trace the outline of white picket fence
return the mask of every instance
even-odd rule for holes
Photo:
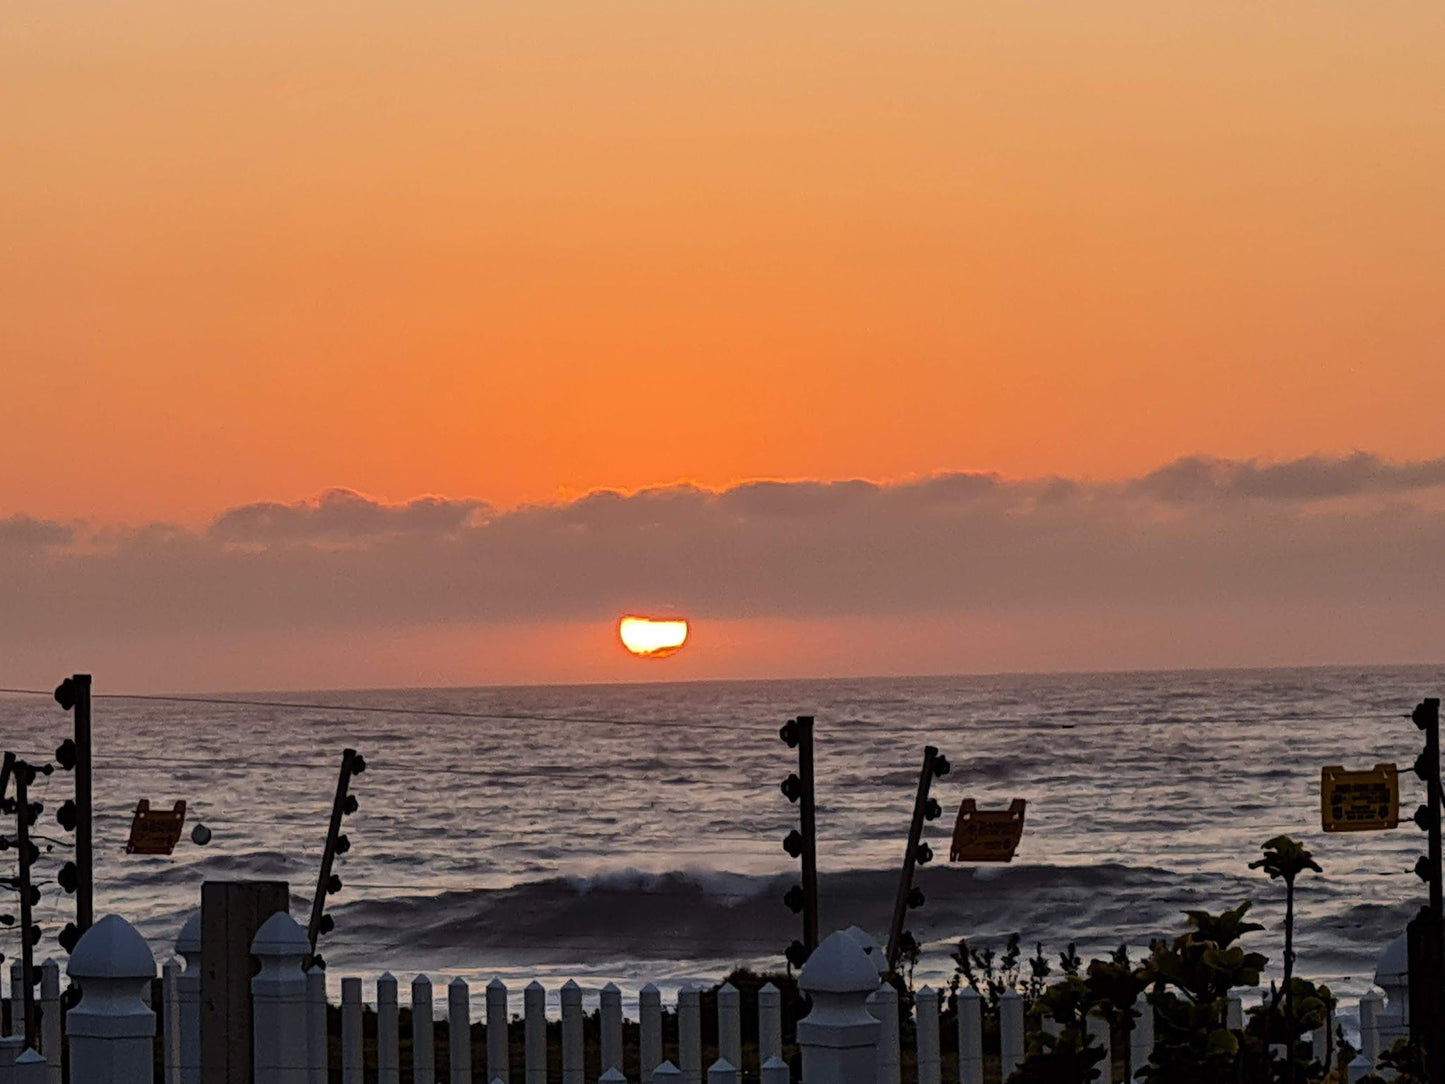
[[[880,979],[881,952],[856,928],[831,936],[800,974],[800,986],[813,997],[813,1012],[796,1026],[806,1084],[902,1084],[898,994]],[[71,957],[68,971],[84,996],[65,1016],[71,1084],[152,1084],[156,1015],[147,1002],[156,962],[142,937],[122,918],[108,915],[87,932]],[[290,915],[278,912],[263,924],[251,948],[262,967],[252,980],[255,1084],[326,1084],[328,1079],[327,994],[325,973],[302,970],[310,951],[305,933]],[[445,1072],[434,1062],[435,991],[427,975],[411,980],[412,1084],[511,1084],[508,989],[497,979],[485,987],[485,1066],[472,1067],[470,986],[460,977],[448,984],[445,1010],[450,1032]],[[664,1058],[661,992],[650,983],[639,994],[639,1063],[624,1066],[622,993],[610,982],[600,993],[598,1084],[704,1084],[700,988],[685,986],[678,992],[676,1062]],[[202,1084],[200,1044],[200,946],[198,919],[191,919],[176,942],[185,967],[172,960],[163,968],[164,1084]],[[374,1065],[363,1061],[363,980],[341,979],[341,1079],[344,1084],[401,1084],[398,979],[387,973],[374,982],[377,1036]],[[19,1034],[0,1038],[0,1084],[61,1084],[59,966],[50,960],[40,966],[41,1050],[26,1050]],[[1372,992],[1360,1001],[1361,1055],[1349,1068],[1349,1080],[1361,1079],[1404,1027],[1407,988],[1402,945],[1391,944],[1376,975],[1390,1002]],[[716,993],[717,1059],[706,1067],[706,1084],[740,1084],[744,1069],[740,991],[725,983]],[[789,1066],[783,1061],[782,996],[770,983],[757,996],[758,1049],[753,1070],[761,1084],[789,1084]],[[925,985],[914,998],[917,1084],[942,1084],[941,993]],[[982,997],[965,987],[957,1000],[957,1084],[982,1084],[985,1058]],[[523,1084],[548,1084],[547,990],[533,981],[523,991]],[[583,1055],[583,991],[574,981],[560,988],[561,1084],[588,1084]],[[1005,1081],[1024,1057],[1025,999],[1010,990],[999,1003],[999,1055]],[[1126,1081],[1146,1061],[1154,1043],[1152,1014],[1141,1000],[1126,1062]],[[1109,1028],[1102,1019],[1089,1022],[1095,1040],[1109,1051]],[[1243,1003],[1232,997],[1228,1024],[1243,1026]],[[1315,1054],[1323,1061],[1329,1032],[1322,1028],[1314,1037]],[[1113,1084],[1112,1058],[1105,1058],[1102,1084]],[[21,997],[20,976],[12,971],[12,998]]]

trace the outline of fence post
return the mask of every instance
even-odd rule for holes
[[[307,982],[302,966],[312,953],[305,930],[286,912],[276,912],[262,924],[251,944],[251,953],[260,962],[260,971],[250,979],[253,1002],[253,1060],[255,1084],[309,1084]]]
[[[600,1026],[599,1042],[600,1074],[604,1074],[610,1069],[622,1070],[622,1023],[621,990],[613,983],[609,982],[601,991],[599,1018]]]
[[[433,993],[431,981],[425,974],[415,976],[411,988],[412,1012],[412,1040],[413,1084],[435,1084],[435,1059],[433,1013]]]
[[[707,1084],[740,1084],[740,1073],[733,1065],[724,1058],[719,1057],[709,1068],[707,1075]]]
[[[500,1080],[504,1084],[509,1082],[508,1015],[507,988],[498,978],[494,978],[486,987],[486,1023],[487,1055],[486,1078],[489,1083]]]
[[[155,961],[146,943],[128,922],[114,914],[104,916],[82,935],[69,960],[68,973],[81,986],[82,1000],[66,1014],[66,1029],[69,1035],[70,1075],[75,1084],[151,1084],[153,1077],[153,1043],[156,1030],[155,1014],[140,1000],[140,989],[155,977]]]
[[[62,1063],[63,1033],[61,1012],[59,978],[59,965],[55,960],[47,958],[41,965],[41,999],[42,1019],[41,1033],[42,1051],[47,1063],[46,1084],[62,1084]],[[172,1021],[167,1020],[168,1027]]]
[[[1110,1029],[1106,1020],[1097,1013],[1090,1013],[1086,1019],[1087,1034],[1094,1044],[1100,1046],[1104,1052],[1104,1059],[1098,1066],[1100,1073],[1097,1084],[1112,1084],[1112,1071],[1113,1061]]]
[[[307,1021],[309,1077],[309,1084],[327,1084],[329,1077],[329,1059],[327,1022],[328,998],[325,972],[320,967],[314,966],[307,974]]]
[[[741,1002],[739,990],[730,983],[725,983],[718,989],[716,1007],[719,1059],[725,1062],[736,1071],[740,1072],[742,1059],[741,1022]]]
[[[9,1084],[13,1079],[13,1068],[18,1058],[26,1049],[23,1035],[10,1034],[0,1037],[0,1084]]]
[[[457,977],[448,985],[449,1055],[449,1076],[451,1084],[471,1084],[471,1040],[469,986],[461,977]]]
[[[877,1043],[877,1062],[878,1084],[900,1084],[900,1067],[901,1057],[897,992],[890,984],[884,982],[879,985],[867,1001],[870,1012],[881,1024]]]
[[[957,996],[958,1059],[960,1084],[983,1084],[982,996],[970,986],[961,989]]]
[[[178,984],[180,971],[180,964],[172,958],[162,966],[163,1010],[162,1024],[163,1046],[163,1078],[166,1084],[179,1084],[180,1060],[180,1037]]]
[[[662,1062],[661,997],[658,987],[650,982],[641,989],[639,996],[639,1054],[640,1058],[639,1073],[640,1084],[650,1084],[654,1071]]]
[[[547,1054],[545,989],[535,980],[524,989],[525,1037],[525,1084],[547,1084]]]
[[[183,925],[175,944],[175,950],[185,961],[185,968],[177,982],[180,1039],[179,1084],[201,1084],[201,986],[202,963],[201,918],[199,912],[193,912]]]
[[[1373,1065],[1379,1058],[1380,1048],[1378,1016],[1383,1004],[1383,999],[1378,992],[1371,990],[1359,1001],[1359,1015],[1361,1038],[1361,1054]]]
[[[584,1084],[583,1047],[582,996],[580,986],[573,980],[567,980],[560,992],[560,1004],[562,1023],[562,1084]]]
[[[398,983],[395,976],[385,971],[376,982],[377,1018],[377,1031],[376,1052],[378,1084],[400,1084]]]
[[[1331,1044],[1330,1040],[1333,1032],[1335,1023],[1333,1011],[1327,1011],[1322,1025],[1314,1030],[1312,1034],[1312,1055],[1315,1061],[1325,1065],[1330,1053]]]
[[[1231,1030],[1238,1030],[1244,1027],[1244,1017],[1242,997],[1238,994],[1230,993],[1228,997],[1226,1020],[1226,1026]]]
[[[606,1068],[600,1075],[598,1079],[600,1084],[628,1084],[625,1076],[618,1068]]]
[[[760,988],[758,994],[758,1023],[760,1072],[763,1065],[771,1058],[781,1059],[782,1043],[781,993],[773,983],[769,982]]]
[[[813,998],[812,1012],[797,1024],[797,1036],[802,1054],[802,1079],[817,1084],[879,1084],[878,1045],[881,1025],[869,1011],[868,998],[878,987],[878,968],[853,937],[844,932],[834,932],[815,949],[799,975],[799,987]]]
[[[663,1060],[653,1070],[652,1084],[682,1084],[682,1072],[669,1060]]]
[[[683,1084],[702,1084],[700,991],[690,984],[686,984],[679,990],[677,1004],[679,1042],[678,1051]]]
[[[790,1084],[790,1069],[780,1056],[774,1055],[762,1061],[760,1068],[760,1084]]]
[[[364,1057],[362,1029],[362,991],[360,978],[348,977],[342,979],[342,1084],[363,1084]]]
[[[1350,1084],[1355,1084],[1371,1073],[1373,1069],[1373,1064],[1364,1054],[1360,1054],[1348,1064],[1347,1077]]]
[[[1024,1008],[1022,996],[1016,990],[1008,990],[1002,995],[999,1006],[1000,1026],[1001,1078],[1006,1081],[1022,1062],[1024,1055]]]
[[[916,993],[916,1051],[918,1084],[941,1084],[941,1065],[939,1023],[939,992],[926,985]]]
[[[1137,1074],[1149,1061],[1152,1055],[1154,1044],[1154,1010],[1146,995],[1142,993],[1137,995],[1134,1004],[1134,1011],[1138,1013],[1130,1037],[1130,1046],[1128,1068],[1128,1080],[1132,1082]]]
[[[12,1071],[14,1084],[46,1084],[47,1076],[47,1063],[45,1058],[33,1049],[26,1049],[17,1058]]]

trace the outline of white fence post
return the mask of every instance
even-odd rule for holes
[[[180,1060],[180,1037],[178,984],[180,972],[180,964],[173,959],[166,962],[162,968],[163,994],[162,1002],[163,1006],[162,1028],[163,1040],[163,1078],[166,1084],[179,1084]]]
[[[13,1068],[19,1056],[25,1051],[23,1035],[6,1035],[0,1038],[0,1084],[10,1084],[13,1079]]]
[[[702,1084],[700,991],[690,984],[685,984],[678,993],[677,1006],[679,1041],[678,1052],[683,1084]]]
[[[42,1012],[41,1031],[42,1052],[47,1062],[46,1084],[62,1084],[62,1059],[63,1033],[61,1012],[59,978],[59,965],[55,960],[47,958],[40,967],[41,983],[40,999]],[[168,1027],[173,1023],[169,1018],[166,1022]]]
[[[814,999],[811,1013],[797,1024],[797,1036],[802,1054],[802,1079],[816,1084],[879,1084],[878,1044],[881,1025],[869,1011],[868,999],[878,986],[878,968],[854,937],[845,932],[834,932],[815,949],[799,974],[799,986]]]
[[[307,934],[288,912],[276,912],[263,923],[253,939],[250,950],[260,963],[260,970],[251,980],[253,1011],[253,1059],[255,1084],[309,1084],[307,980],[302,966],[312,953]]]
[[[901,1058],[897,992],[891,985],[885,982],[877,986],[875,991],[867,1001],[871,1013],[881,1024],[877,1042],[877,1064],[878,1084],[900,1084]]]
[[[376,982],[377,1026],[376,1055],[378,1084],[400,1084],[399,1029],[399,1004],[397,979],[389,972],[384,972]]]
[[[1359,1001],[1359,1016],[1361,1039],[1361,1055],[1370,1062],[1371,1068],[1379,1058],[1380,1048],[1378,1017],[1384,1001],[1378,992],[1371,990]]]
[[[582,998],[581,989],[575,981],[569,979],[560,990],[560,1004],[562,1025],[562,1084],[584,1084]]]
[[[740,1084],[740,1073],[729,1061],[720,1057],[709,1067],[707,1075],[707,1084]]]
[[[1331,1044],[1330,1040],[1334,1027],[1334,1015],[1332,1011],[1327,1011],[1322,1026],[1313,1030],[1312,1037],[1312,1057],[1323,1066],[1330,1054]]]
[[[1226,1027],[1232,1030],[1242,1029],[1244,1025],[1244,1015],[1242,998],[1240,994],[1230,993],[1228,997],[1226,1016]]]
[[[1373,1064],[1363,1053],[1349,1063],[1347,1070],[1349,1084],[1355,1084],[1373,1071]]]
[[[598,1079],[600,1084],[628,1084],[625,1076],[618,1068],[607,1068],[600,1075]]]
[[[26,1049],[17,1058],[12,1072],[14,1084],[46,1084],[47,1076],[47,1066],[46,1059],[32,1049]]]
[[[451,1084],[471,1084],[471,1039],[469,986],[461,977],[457,977],[448,985],[449,1055],[449,1077]]]
[[[739,990],[730,983],[724,983],[717,992],[717,1020],[719,1059],[725,1061],[736,1071],[740,1072],[742,1060],[741,1017],[741,1002]]]
[[[1128,1065],[1128,1080],[1132,1082],[1137,1074],[1150,1060],[1154,1046],[1154,1010],[1146,995],[1142,993],[1135,998],[1134,1009],[1138,1014],[1134,1021],[1133,1029],[1130,1034],[1130,1055]]]
[[[507,988],[499,979],[495,978],[486,987],[486,1021],[487,1055],[486,1077],[488,1082],[499,1081],[508,1084],[509,1078],[508,1014]]]
[[[999,1009],[1000,1020],[1001,1079],[1006,1081],[1024,1060],[1024,1010],[1023,999],[1016,990],[1008,990],[1001,996]]]
[[[175,950],[185,961],[185,967],[177,983],[180,1041],[179,1084],[201,1084],[200,1023],[201,947],[200,913],[192,913],[184,924],[175,942]]]
[[[342,1084],[363,1084],[364,1055],[362,1029],[362,987],[360,978],[348,977],[341,980],[342,999]]]
[[[325,971],[320,967],[314,966],[307,974],[307,1023],[309,1075],[309,1084],[327,1084],[329,1077],[329,1058],[327,1022],[328,998]]]
[[[939,992],[926,985],[918,991],[915,1000],[916,1022],[916,1051],[918,1084],[941,1084],[941,1062],[939,1024]]]
[[[639,1076],[640,1084],[650,1084],[654,1071],[662,1062],[661,997],[658,987],[649,982],[641,990],[639,996],[639,1053],[640,1057]]]
[[[614,983],[609,982],[601,991],[599,1048],[600,1058],[600,1073],[605,1074],[610,1068],[621,1072],[623,1068],[622,1016],[621,991]]]
[[[760,1084],[790,1084],[790,1071],[788,1066],[779,1055],[774,1055],[763,1060],[760,1066]]]
[[[982,996],[969,985],[961,989],[957,996],[957,1011],[959,1075],[960,1084],[983,1084]]]
[[[653,1069],[652,1084],[682,1084],[682,1072],[669,1060],[664,1060]]]
[[[769,982],[760,988],[758,995],[759,1061],[760,1069],[772,1058],[781,1059],[782,1045],[781,993],[773,983]]]
[[[1098,1084],[1112,1084],[1112,1049],[1110,1029],[1106,1020],[1097,1013],[1090,1013],[1086,1021],[1087,1034],[1095,1045],[1101,1047],[1104,1052],[1104,1058],[1098,1065],[1099,1071]]]
[[[430,979],[423,974],[415,977],[411,986],[412,1008],[412,1040],[413,1084],[436,1084],[433,1015],[433,991]]]
[[[155,977],[155,961],[145,941],[128,922],[116,915],[105,915],[81,936],[70,958],[67,973],[81,986],[82,1000],[66,1014],[66,1029],[69,1035],[70,1075],[75,1084],[151,1084],[153,1077],[153,1043],[156,1030],[155,1015],[140,998],[141,989]]]
[[[545,989],[535,980],[524,989],[525,1037],[525,1084],[547,1084],[547,1047],[546,1032]]]

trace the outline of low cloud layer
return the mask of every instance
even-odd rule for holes
[[[982,614],[1113,613],[1140,608],[1177,613],[1180,626],[1234,605],[1337,611],[1342,629],[1363,610],[1415,605],[1445,583],[1445,460],[1396,463],[1361,454],[1270,463],[1184,458],[1136,479],[1107,483],[1065,478],[1010,480],[988,474],[952,473],[892,485],[860,481],[750,482],[717,492],[679,484],[630,494],[597,492],[566,502],[498,510],[479,500],[426,497],[395,505],[337,488],[306,502],[253,504],[226,510],[203,530],[156,523],[135,528],[38,520],[19,514],[0,520],[0,644],[60,636],[80,622],[90,634],[113,636],[319,630],[392,630],[452,623],[472,625],[609,619],[625,610],[667,608],[705,619],[802,620]]]

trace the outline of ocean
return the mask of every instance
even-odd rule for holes
[[[1441,672],[1430,668],[1333,668],[1256,671],[993,676],[252,694],[230,698],[328,706],[303,707],[110,698],[98,674],[95,700],[96,910],[131,919],[164,961],[206,878],[286,879],[302,921],[308,912],[343,747],[358,748],[368,765],[352,786],[360,808],[345,820],[351,848],[336,864],[344,886],[330,903],[337,928],[321,941],[330,976],[430,973],[435,981],[504,979],[515,994],[534,977],[554,991],[568,977],[592,991],[612,979],[633,999],[642,983],[714,982],[736,965],[777,969],[801,922],[780,900],[799,872],[780,844],[798,815],[778,786],[797,761],[777,730],[797,713],[816,716],[821,930],[857,924],[885,938],[925,743],[939,747],[953,767],[932,789],[945,813],[924,830],[937,858],[917,872],[926,900],[907,922],[922,947],[914,982],[947,983],[958,938],[1000,947],[1011,932],[1055,955],[1073,941],[1086,959],[1125,944],[1136,954],[1181,930],[1185,908],[1221,908],[1251,898],[1266,929],[1248,939],[1279,971],[1283,887],[1248,867],[1263,841],[1283,832],[1306,841],[1325,871],[1299,881],[1297,969],[1353,999],[1367,987],[1378,955],[1424,900],[1423,887],[1411,871],[1425,836],[1408,820],[1424,789],[1408,769],[1423,743],[1407,714],[1423,696],[1440,694]],[[1319,826],[1321,766],[1368,767],[1387,760],[1401,765],[1402,824],[1396,831],[1325,835]],[[990,809],[1027,799],[1026,831],[1011,865],[949,865],[953,815],[964,797]],[[58,771],[35,786],[45,808],[40,957],[65,958],[53,939],[74,903],[52,882],[68,837],[52,818],[72,779]],[[0,696],[0,735],[6,748],[46,755],[67,735],[70,718],[48,699]],[[157,806],[188,802],[187,834],[170,858],[125,855],[130,813],[142,797]],[[214,833],[204,848],[188,838],[196,822]]]

